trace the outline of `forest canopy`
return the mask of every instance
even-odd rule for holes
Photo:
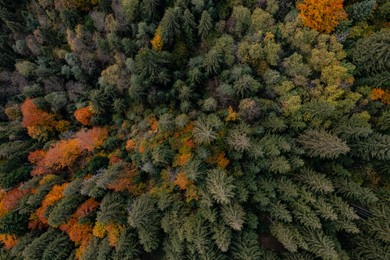
[[[0,259],[14,260],[177,259],[288,259],[356,259],[373,260],[388,259],[390,252],[390,2],[385,0],[92,0],[0,0]]]

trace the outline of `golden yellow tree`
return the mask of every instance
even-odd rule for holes
[[[161,34],[161,30],[160,26],[156,29],[154,38],[150,41],[152,45],[152,49],[157,51],[161,51],[163,46],[163,44]]]

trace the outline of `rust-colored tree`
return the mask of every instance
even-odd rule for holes
[[[81,108],[80,108],[75,111],[74,114],[75,117],[77,121],[84,125],[90,125],[92,116],[93,116],[92,108],[89,106]]]
[[[9,191],[3,194],[2,198],[0,200],[0,217],[4,215],[16,207],[22,197],[29,193],[29,191],[27,190],[19,190],[19,188],[14,188]]]
[[[93,198],[89,198],[89,199],[79,206],[79,207],[75,213],[75,215],[77,218],[81,218],[86,216],[90,214],[92,212],[98,209],[99,205],[99,203]]]
[[[304,25],[313,29],[320,32],[328,33],[332,32],[337,25],[343,20],[347,19],[347,14],[343,7],[343,0],[304,0],[300,3],[296,5],[300,12],[299,15]]]
[[[32,100],[28,98],[24,102],[21,107],[21,111],[23,116],[22,126],[27,128],[28,134],[33,138],[37,139],[46,134],[54,129],[55,123],[54,116],[40,109],[34,104]]]
[[[108,137],[108,133],[107,129],[99,127],[95,127],[89,130],[82,130],[77,133],[76,134],[76,138],[78,141],[80,149],[83,150],[93,151],[95,148],[99,148],[104,142],[107,138]]]
[[[82,151],[80,148],[79,141],[76,139],[71,139],[67,140],[62,140],[56,143],[52,146],[50,148],[45,155],[44,158],[38,161],[37,166],[30,174],[35,175],[46,174],[50,170],[58,170],[67,167],[71,166],[76,160]]]
[[[0,234],[0,241],[4,244],[4,248],[7,249],[9,249],[15,246],[18,242],[18,240],[16,236],[11,234]]]

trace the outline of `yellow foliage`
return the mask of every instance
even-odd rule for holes
[[[215,158],[215,163],[216,161],[217,166],[223,169],[225,169],[229,163],[231,161],[225,157],[225,153],[224,152],[220,152],[222,153],[217,154]]]
[[[106,234],[106,227],[103,223],[99,222],[96,222],[94,227],[93,230],[93,235],[96,237],[103,238]]]
[[[152,46],[152,49],[156,51],[161,51],[163,46],[163,44],[161,34],[161,30],[160,26],[156,29],[154,38],[150,41]]]
[[[228,115],[225,120],[225,121],[229,122],[227,121],[236,121],[238,116],[238,113],[234,111],[232,107],[230,106],[229,105],[228,111]]]
[[[109,245],[113,247],[117,246],[117,243],[124,229],[124,226],[122,225],[117,224],[113,223],[110,223],[106,228],[107,232],[107,236],[109,241]]]

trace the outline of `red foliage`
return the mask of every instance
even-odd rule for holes
[[[22,126],[24,127],[45,126],[52,126],[54,122],[54,120],[53,116],[46,112],[40,109],[38,109],[31,99],[27,98],[24,102],[21,107],[21,109],[23,117]]]
[[[29,218],[28,227],[30,229],[40,230],[46,227],[47,225],[41,222],[39,218],[36,213],[37,212],[35,212],[31,214]]]
[[[123,171],[119,172],[117,178],[117,179],[108,185],[107,184],[107,188],[111,189],[117,192],[123,191],[127,191],[131,193],[136,193],[138,187],[133,181],[138,172],[137,172],[136,168],[129,166],[125,166]]]
[[[78,141],[80,149],[83,150],[93,151],[95,147],[96,148],[100,147],[108,137],[108,131],[104,128],[99,127],[95,127],[89,130],[82,130],[77,133],[76,134],[76,138]]]
[[[81,108],[80,108],[75,111],[74,114],[75,117],[77,121],[84,125],[90,125],[92,116],[93,116],[92,110],[90,106],[85,107]]]
[[[0,207],[2,207],[2,209],[8,212],[14,208],[18,203],[22,197],[29,193],[29,191],[27,190],[20,190],[17,188],[13,188],[13,189],[6,193],[0,203]]]
[[[46,155],[46,151],[42,150],[35,150],[37,151],[30,152],[28,156],[28,158],[29,162],[30,162],[34,164],[38,164],[44,159]]]
[[[99,203],[93,198],[90,198],[82,204],[81,204],[75,213],[75,216],[78,218],[84,217],[86,216],[97,209],[99,207]]]

